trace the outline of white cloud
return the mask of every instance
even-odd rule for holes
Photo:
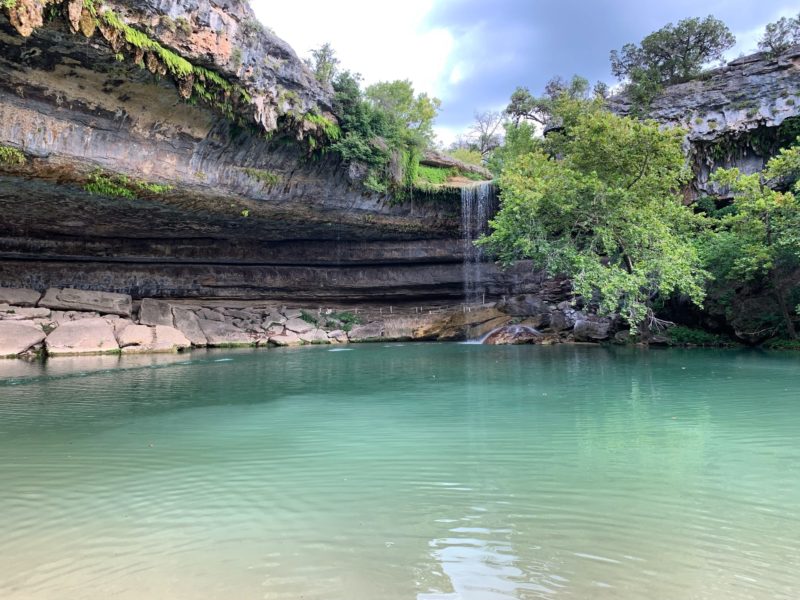
[[[401,4],[389,6],[373,0],[343,0],[333,3],[327,0],[304,0],[296,6],[296,10],[275,10],[275,3],[268,0],[251,0],[251,5],[262,22],[290,44],[301,57],[307,57],[310,50],[330,41],[345,69],[361,73],[366,84],[387,80],[410,79],[417,91],[439,96],[443,94],[448,75],[446,71],[448,60],[454,46],[453,36],[445,29],[430,29],[425,27],[424,22],[435,0],[407,0]]]

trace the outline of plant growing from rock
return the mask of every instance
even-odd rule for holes
[[[797,17],[791,18],[782,17],[778,21],[768,24],[762,37],[758,43],[758,48],[773,57],[780,55],[792,46],[800,43],[800,12]]]

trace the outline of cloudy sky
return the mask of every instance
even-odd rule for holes
[[[261,21],[290,43],[301,57],[327,41],[333,45],[344,67],[362,74],[367,84],[380,80],[411,79],[416,89],[440,97],[444,103],[436,127],[441,142],[448,143],[468,128],[475,111],[503,109],[515,87],[522,85],[539,94],[547,80],[557,74],[567,78],[577,73],[589,79],[614,83],[609,67],[608,52],[630,41],[636,41],[667,23],[687,17],[712,14],[726,22],[739,40],[730,58],[752,51],[766,23],[798,12],[797,0],[405,0],[401,3],[378,2],[374,0],[303,0],[295,6],[264,0],[250,0]]]

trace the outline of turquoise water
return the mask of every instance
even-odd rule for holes
[[[647,351],[582,347],[499,347],[420,345],[199,353],[187,356],[60,359],[45,364],[0,361],[0,599],[145,599],[498,600],[531,598],[725,600],[798,599],[800,592],[800,355],[704,351]]]

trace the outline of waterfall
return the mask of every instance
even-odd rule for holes
[[[485,291],[482,280],[482,263],[484,256],[483,250],[473,243],[483,234],[488,233],[488,222],[496,208],[496,194],[494,185],[490,182],[483,182],[478,184],[464,187],[461,191],[461,227],[464,255],[463,269],[464,301],[467,305],[479,304],[483,302]]]

